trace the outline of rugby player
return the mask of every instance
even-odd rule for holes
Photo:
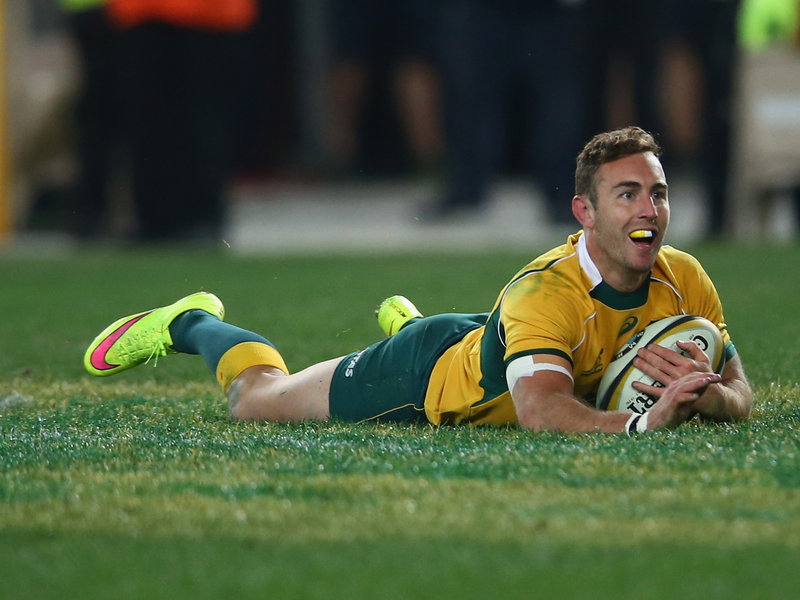
[[[318,363],[291,374],[277,348],[264,337],[223,322],[224,308],[217,296],[200,291],[170,305],[120,319],[104,330],[87,349],[84,364],[89,373],[100,376],[117,373],[157,357],[176,352],[202,355],[227,395],[231,418],[279,422],[319,420],[428,422],[434,424],[514,424],[536,431],[631,433],[677,427],[695,415],[717,421],[740,420],[750,415],[753,393],[728,332],[717,291],[696,258],[664,244],[670,217],[667,181],[659,158],[661,150],[651,135],[639,128],[631,127],[594,136],[578,155],[572,211],[582,228],[563,244],[536,258],[515,275],[501,291],[490,312],[475,315],[446,314],[423,317],[410,300],[398,295],[385,300],[378,311],[379,323],[389,337],[359,352]],[[640,351],[635,364],[664,387],[636,385],[659,399],[644,418],[625,411],[596,410],[592,400],[605,368],[632,331],[658,319],[679,314],[699,315],[718,325],[725,341],[726,362],[722,374],[713,373],[708,356],[693,342],[679,342],[684,354],[654,345]]]

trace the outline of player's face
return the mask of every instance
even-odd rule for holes
[[[669,208],[666,179],[661,163],[652,152],[628,156],[601,166],[595,175],[595,188],[596,196],[594,204],[587,202],[582,214],[578,215],[586,233],[589,252],[603,276],[605,281],[620,291],[631,291],[639,287],[649,275],[663,241],[669,222]]]

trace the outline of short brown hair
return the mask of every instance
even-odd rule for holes
[[[597,171],[602,165],[630,155],[648,152],[652,152],[655,156],[660,156],[661,149],[652,135],[638,127],[630,126],[625,128],[599,134],[595,136],[586,144],[576,160],[575,183],[575,194],[587,196],[591,202],[595,204],[595,183],[594,178]]]

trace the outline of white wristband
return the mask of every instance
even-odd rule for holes
[[[631,415],[626,423],[624,430],[628,436],[632,436],[635,433],[643,433],[647,431],[648,413],[640,414],[635,413]]]

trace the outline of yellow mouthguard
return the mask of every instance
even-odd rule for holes
[[[634,239],[641,239],[654,237],[654,232],[649,230],[637,230],[630,233],[630,237]]]

